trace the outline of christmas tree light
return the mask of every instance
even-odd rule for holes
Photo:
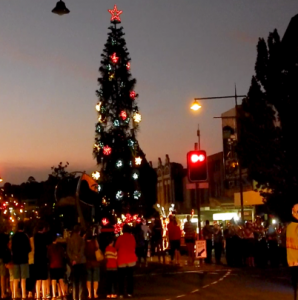
[[[98,180],[100,177],[100,172],[98,171],[94,171],[92,174],[92,178],[96,180]]]
[[[120,10],[120,11],[118,10],[116,5],[115,4],[113,9],[110,9],[108,10],[111,15],[111,21],[115,21],[115,20],[119,22],[121,22],[120,15],[124,12]]]
[[[112,53],[114,54],[110,56],[112,61],[114,62],[112,63],[117,63],[119,59],[120,58],[116,56],[116,53]]]
[[[136,157],[135,160],[135,164],[137,165],[141,165],[142,159],[141,157]]]
[[[139,123],[141,120],[142,119],[141,114],[137,113],[136,112],[133,116],[134,121],[137,123]]]

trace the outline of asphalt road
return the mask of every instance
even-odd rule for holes
[[[287,269],[231,269],[221,268],[217,270],[207,271],[203,271],[198,268],[196,270],[186,271],[182,268],[174,270],[161,272],[152,272],[141,274],[136,274],[135,279],[135,292],[134,299],[160,300],[179,299],[196,300],[200,299],[209,300],[214,299],[219,300],[249,300],[262,300],[266,299],[271,300],[284,300],[293,299],[289,276]]]

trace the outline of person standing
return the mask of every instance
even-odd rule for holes
[[[37,224],[36,231],[36,232],[34,236],[34,261],[36,281],[36,291],[37,299],[41,298],[40,297],[40,291],[42,288],[42,298],[46,298],[47,291],[48,269],[47,247],[48,243],[47,237],[45,234],[45,224],[42,220]]]
[[[206,246],[207,256],[205,260],[206,263],[210,264],[212,261],[212,237],[213,233],[212,229],[209,224],[210,224],[209,220],[206,220],[206,224],[203,229],[202,231],[203,235],[203,237],[206,241]]]
[[[66,300],[66,291],[64,283],[64,277],[66,268],[65,261],[65,251],[62,245],[58,242],[57,241],[57,235],[53,234],[52,238],[52,242],[53,243],[48,246],[48,257],[49,261],[50,275],[52,286],[52,295],[53,299],[55,299],[57,295],[57,282],[58,284],[58,293],[59,297],[63,297],[63,300]]]
[[[215,256],[216,264],[221,264],[221,258],[223,246],[223,237],[221,228],[219,224],[217,223],[215,223],[214,226],[214,246]]]
[[[175,250],[175,244],[176,246],[175,239],[175,230],[174,217],[171,215],[170,214],[169,221],[169,222],[167,226],[168,233],[168,237],[170,249],[171,264],[172,263],[174,262]]]
[[[85,263],[86,265],[85,248],[85,243],[84,239],[80,236],[81,230],[80,225],[75,225],[71,236],[68,240],[67,245],[67,254],[70,261],[72,267],[73,283],[73,300],[82,300],[83,285],[84,277],[85,279],[86,268]],[[77,289],[80,291],[77,293]]]
[[[141,228],[143,232],[144,238],[143,258],[144,260],[145,266],[147,266],[147,262],[148,250],[149,243],[151,232],[151,230],[147,224],[146,220],[144,219],[142,219],[142,223]]]
[[[194,224],[191,221],[191,217],[189,214],[187,217],[187,220],[184,224],[184,231],[185,235],[184,236],[188,254],[188,263],[191,265],[193,265],[195,257],[194,249],[195,243],[196,233]]]
[[[119,290],[120,298],[124,297],[125,282],[127,278],[127,295],[129,298],[133,296],[134,282],[133,275],[135,264],[136,266],[137,257],[135,253],[136,247],[136,242],[134,237],[131,233],[131,228],[127,223],[123,227],[123,235],[119,236],[116,242],[115,247],[117,251],[118,258],[117,261],[118,265],[119,285]]]
[[[21,280],[21,284],[22,298],[25,299],[26,297],[26,279],[29,278],[29,274],[28,255],[31,249],[29,238],[24,232],[24,222],[19,220],[17,227],[17,232],[13,235],[12,240],[12,247],[11,245],[12,250],[13,272],[14,283],[13,286],[13,298],[16,298],[18,286],[18,281]]]
[[[93,295],[94,299],[98,299],[98,288],[100,276],[99,262],[96,259],[96,257],[95,252],[99,249],[99,245],[96,239],[94,238],[91,230],[88,230],[85,237],[85,251],[86,261],[87,281],[88,299],[92,299],[92,283],[93,285]]]
[[[153,256],[156,252],[158,256],[159,264],[161,261],[160,257],[162,254],[163,259],[163,263],[165,263],[165,257],[163,249],[163,229],[162,222],[159,216],[156,218],[155,218],[152,229],[151,246],[152,250],[151,253]]]
[[[26,282],[26,288],[28,292],[28,298],[30,298],[30,299],[34,297],[34,294],[36,282],[35,274],[34,257],[34,239],[32,230],[32,228],[28,234],[30,242],[31,250],[29,253],[28,257],[29,269],[29,277]]]
[[[9,240],[9,236],[5,233],[6,229],[4,226],[1,226],[0,233],[0,266],[1,286],[1,297],[2,299],[5,298],[6,285],[5,284],[6,269],[5,264],[8,262],[5,260],[9,260],[9,256],[7,259],[7,253],[9,254],[8,244]]]
[[[254,261],[254,256],[255,252],[254,250],[255,246],[254,231],[253,233],[252,223],[250,222],[246,222],[245,227],[243,231],[244,241],[244,250],[243,248],[245,255],[246,265],[250,267],[254,267],[255,266]]]
[[[294,300],[298,299],[297,298],[297,294],[298,272],[298,234],[297,236],[298,228],[298,204],[295,204],[292,208],[292,220],[290,224],[288,224],[286,231],[286,239],[287,257],[288,267],[289,265],[290,269],[292,284],[294,292]]]
[[[110,244],[106,247],[105,251],[106,265],[107,274],[106,275],[106,280],[107,298],[117,298],[116,288],[117,280],[117,251],[115,247],[114,246],[114,236],[109,239]]]

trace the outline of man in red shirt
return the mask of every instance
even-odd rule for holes
[[[170,221],[168,225],[167,224],[168,231],[168,235],[170,247],[171,262],[172,264],[175,256],[175,263],[178,264],[179,264],[180,256],[180,245],[181,235],[181,231],[178,225],[177,224],[176,218],[172,216],[170,216]]]

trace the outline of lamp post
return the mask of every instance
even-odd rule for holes
[[[68,8],[66,7],[65,3],[61,0],[59,0],[56,4],[55,8],[52,11],[52,13],[59,15],[64,15],[69,13],[70,12]]]
[[[239,122],[238,108],[237,110],[238,105],[237,101],[238,97],[244,98],[248,95],[237,95],[236,88],[235,86],[235,94],[230,96],[209,97],[199,98],[194,98],[194,102],[192,104],[190,108],[195,111],[196,111],[202,107],[198,101],[204,100],[208,100],[225,99],[234,98],[235,100],[235,117],[226,117],[229,118],[235,118],[236,120],[236,127],[237,141],[239,138],[239,127],[238,120]],[[242,168],[241,163],[239,157],[238,160],[239,176],[238,180],[239,180],[240,197],[241,213],[241,218],[243,222],[244,220],[243,197],[243,193],[242,172]]]

